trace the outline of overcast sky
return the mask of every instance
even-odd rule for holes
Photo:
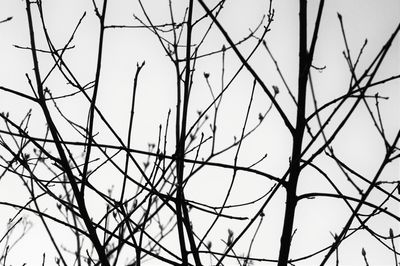
[[[137,63],[146,62],[139,79],[133,138],[133,148],[146,150],[149,143],[157,143],[159,124],[165,127],[168,110],[174,115],[176,82],[174,69],[155,35],[147,29],[108,29],[106,33],[98,105],[117,132],[126,140],[133,80]],[[347,91],[350,78],[348,67],[342,53],[345,49],[337,13],[342,15],[353,61],[355,60],[365,40],[369,39],[359,63],[359,75],[381,48],[399,23],[400,5],[399,0],[352,0],[326,1],[313,65],[324,70],[313,70],[313,81],[320,106]],[[98,36],[98,24],[91,1],[73,0],[67,1],[53,0],[43,2],[46,23],[51,37],[58,48],[64,46],[83,13],[88,12],[73,42],[74,48],[66,52],[64,58],[84,86],[94,79]],[[25,73],[33,77],[31,53],[27,50],[15,47],[29,47],[29,37],[24,1],[2,0],[0,4],[0,21],[12,15],[11,21],[0,24],[0,85],[32,95]],[[308,200],[300,203],[296,216],[296,233],[292,247],[291,258],[301,257],[332,243],[330,232],[339,232],[350,213],[343,205],[331,200]],[[256,169],[281,177],[288,167],[291,150],[291,137],[274,108],[261,126],[244,144],[239,157],[239,165],[249,166],[268,152],[268,158],[257,165]],[[384,153],[380,139],[373,127],[365,107],[354,115],[333,144],[336,154],[362,174],[371,177],[376,172]],[[275,16],[265,39],[280,67],[288,85],[295,94],[297,84],[298,50],[298,1],[276,0],[273,4]],[[252,86],[252,77],[244,70],[224,96],[219,116],[217,149],[223,149],[240,135]],[[267,11],[269,1],[253,0],[249,1],[227,1],[220,15],[221,22],[234,41],[240,41],[259,25]],[[189,112],[189,123],[194,123],[198,110],[205,110],[213,98],[202,73],[210,73],[209,81],[217,94],[221,89],[221,53],[197,61]],[[285,194],[281,191],[266,210],[266,216],[252,254],[256,257],[274,258],[278,255]],[[362,246],[367,250],[371,265],[393,265],[393,255],[366,232],[345,241],[340,251],[342,265],[363,265]],[[220,205],[232,173],[208,168],[207,172],[202,172],[188,184],[186,194],[188,199]],[[281,89],[277,99],[294,125],[296,109],[266,50],[260,47],[249,62],[270,88],[273,84]],[[393,81],[370,91],[390,98],[381,109],[388,139],[392,140],[399,129],[400,81]],[[19,121],[29,109],[34,108],[29,132],[43,136],[45,123],[38,108],[25,100],[0,91],[0,112],[9,112],[14,120]],[[264,195],[273,184],[258,176],[241,173],[237,177],[229,204],[251,201]],[[17,266],[29,260],[29,266],[41,261],[41,254],[45,249],[36,250],[38,238],[44,235],[42,226],[36,221],[32,230],[16,247],[16,251],[7,260]],[[133,14],[146,21],[136,1],[110,1],[105,25],[140,25]],[[80,97],[58,102],[60,108],[78,123],[84,124],[89,106]],[[400,42],[397,38],[377,76],[377,80],[399,74]],[[155,25],[169,22],[168,1],[148,0],[143,2]],[[6,177],[0,181],[0,201],[24,202],[25,198],[19,197],[20,182]],[[299,185],[299,193],[326,189],[328,184],[314,171],[307,170]],[[248,127],[258,124],[258,114],[266,111],[271,103],[268,98],[257,85]],[[215,27],[211,32],[199,54],[220,50],[227,42]],[[54,96],[70,93],[74,91],[58,73],[48,80],[49,88]],[[229,222],[217,226],[212,242],[222,246],[220,239],[225,238],[227,227],[239,233],[244,224]],[[240,63],[232,51],[227,51],[225,77],[226,83],[238,69]],[[390,227],[399,229],[398,224],[389,219],[376,219],[370,224],[386,235]],[[97,119],[98,140],[103,143],[116,144],[116,140]],[[324,158],[319,161],[332,175],[339,175],[337,182],[345,186],[346,182],[335,165]],[[6,221],[16,211],[0,205],[0,232],[5,231]],[[210,222],[194,211],[194,227],[200,231],[205,230]],[[67,124],[59,123],[66,139],[76,140],[80,137]],[[385,171],[385,178],[392,180],[399,178],[400,167],[398,163]],[[39,58],[43,73],[50,69],[52,62],[48,55],[41,53]],[[313,25],[319,1],[309,1],[309,24]],[[187,1],[174,1],[177,21],[182,18]],[[257,41],[256,38],[251,38],[239,48],[246,56]],[[252,216],[260,203],[233,213],[237,215]],[[101,187],[119,186],[105,177],[113,171],[104,170]],[[199,41],[207,23],[199,24],[194,35],[194,41]],[[37,30],[38,49],[46,49],[42,31]],[[232,152],[213,161],[232,163]],[[167,149],[172,154],[175,146],[173,130]],[[195,3],[194,17],[199,18],[205,12]],[[322,258],[317,256],[315,261],[295,265],[313,265]],[[311,97],[309,98],[307,113],[313,112]],[[211,133],[207,124],[203,130],[208,137]],[[36,27],[40,26],[34,11]]]

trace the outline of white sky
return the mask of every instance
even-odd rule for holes
[[[137,62],[147,61],[139,77],[133,148],[147,150],[147,144],[157,141],[159,124],[165,125],[168,109],[175,109],[175,79],[173,67],[154,35],[146,29],[114,29],[106,31],[102,73],[98,105],[125,141],[127,132],[133,79]],[[342,14],[353,60],[367,37],[368,41],[359,65],[361,70],[368,65],[399,23],[400,2],[396,0],[375,1],[371,0],[326,1],[314,63],[318,67],[327,67],[322,72],[314,71],[313,78],[319,106],[348,90],[349,72],[342,54],[344,46],[337,14]],[[73,44],[76,48],[66,52],[65,59],[83,85],[93,80],[97,50],[98,26],[91,1],[54,1],[42,1],[50,35],[59,49],[63,46],[85,10],[87,14]],[[29,40],[24,1],[2,0],[0,4],[0,20],[12,16],[12,20],[0,26],[0,85],[32,95],[24,74],[34,75],[29,51],[16,48],[12,45],[29,46]],[[301,257],[331,243],[330,232],[339,232],[350,213],[338,200],[315,200],[300,201],[296,216],[297,233],[294,238],[291,258]],[[336,153],[358,171],[371,178],[376,171],[383,154],[382,145],[364,106],[355,114],[333,145]],[[291,138],[274,109],[256,132],[245,142],[239,157],[239,165],[248,166],[268,152],[268,157],[256,169],[280,176],[286,171],[291,150]],[[289,0],[276,0],[273,4],[276,16],[265,39],[281,68],[290,88],[295,91],[297,80],[298,2]],[[229,145],[240,133],[251,90],[252,78],[244,70],[223,98],[218,123],[217,150]],[[268,1],[255,0],[251,1],[227,1],[219,19],[234,40],[238,41],[249,34],[249,28],[254,29],[266,12]],[[252,254],[256,257],[277,258],[284,202],[284,195],[282,190],[266,210],[266,216]],[[206,169],[188,183],[186,194],[189,199],[220,205],[232,173],[211,168]],[[364,265],[360,248],[365,247],[371,265],[393,265],[393,256],[367,233],[362,233],[345,242],[340,249],[340,265]],[[212,99],[202,73],[210,73],[210,81],[216,92],[220,92],[221,58],[219,54],[197,62],[192,95],[189,121],[193,123],[197,110],[204,110]],[[281,89],[277,99],[293,124],[295,119],[295,108],[266,51],[260,47],[250,62],[268,86],[276,85]],[[388,138],[392,141],[400,126],[398,105],[400,101],[399,80],[376,88],[370,93],[391,97],[381,109]],[[266,193],[273,184],[258,176],[240,173],[237,178],[229,204],[250,201]],[[33,229],[16,247],[8,262],[18,266],[23,262],[40,262],[42,252],[48,251],[36,242],[44,235],[42,226],[36,221]],[[37,107],[4,92],[0,92],[0,111],[10,112],[12,118],[19,121],[29,109],[34,108],[30,133],[43,135],[44,120]],[[132,13],[146,21],[135,1],[110,1],[106,21],[107,25],[139,25],[133,20]],[[400,42],[397,37],[377,79],[399,74]],[[24,201],[19,192],[22,188],[20,182],[6,176],[0,183],[0,201]],[[60,101],[59,105],[68,116],[83,124],[86,118],[88,104],[80,98],[72,102]],[[314,170],[307,170],[299,183],[299,193],[327,189],[327,184]],[[167,23],[169,18],[167,1],[143,1],[155,23]],[[249,128],[257,124],[258,114],[268,108],[270,102],[258,85],[249,122]],[[220,239],[226,238],[227,227],[238,233],[244,224],[225,221],[218,224],[212,239],[216,246],[223,246]],[[200,53],[219,50],[226,42],[214,28]],[[341,186],[348,186],[343,176],[331,161],[323,158],[318,161]],[[370,225],[385,235],[391,226],[399,234],[399,225],[392,220],[376,218]],[[60,76],[56,75],[49,82],[53,95],[60,95],[74,91],[64,82],[59,82]],[[237,69],[238,61],[233,52],[228,51],[226,61],[226,83]],[[106,169],[99,174],[99,186],[105,190],[114,184],[117,192],[120,184],[110,181],[111,170]],[[104,143],[117,144],[115,139],[99,121],[95,128],[100,132],[98,140]],[[210,223],[203,215],[193,212],[194,228],[202,232]],[[383,174],[387,180],[398,180],[400,169],[398,162]],[[67,125],[60,122],[63,134],[72,140],[79,138]],[[314,20],[319,1],[309,1],[310,23]],[[52,65],[48,56],[41,54],[41,67],[44,74]],[[250,217],[256,210],[255,206],[230,213]],[[239,47],[246,55],[256,42],[251,38],[248,43]],[[214,160],[231,163],[233,158],[231,153]],[[174,134],[171,130],[168,145],[171,154],[174,147]],[[174,1],[175,8],[182,11],[187,1]],[[38,32],[38,48],[46,49],[42,35]],[[10,216],[1,214],[0,232]],[[196,19],[204,13],[197,3],[194,11]],[[315,265],[322,257],[316,259],[295,265]],[[0,206],[0,212],[12,214],[15,210]],[[200,33],[194,34],[195,40],[202,36],[204,25],[199,25]],[[239,244],[240,252],[246,252],[246,244]],[[176,12],[176,19],[182,18],[182,12]],[[203,131],[209,135],[210,131],[207,124]],[[104,210],[103,205],[93,209]],[[356,195],[354,189],[347,192]],[[50,251],[48,266],[52,260]],[[138,157],[140,162],[146,157]]]

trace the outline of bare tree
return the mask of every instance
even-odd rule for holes
[[[389,34],[370,50],[367,40],[355,50],[347,29],[346,17],[337,12],[335,28],[324,22],[325,2],[311,3],[301,0],[295,5],[298,18],[291,37],[297,43],[274,43],[273,35],[279,24],[279,14],[289,12],[276,7],[272,0],[253,4],[197,0],[182,1],[82,1],[68,3],[25,0],[18,15],[10,14],[0,20],[0,30],[19,28],[15,21],[23,16],[26,39],[13,42],[12,49],[29,61],[29,68],[9,73],[15,80],[0,78],[3,108],[0,132],[1,186],[4,191],[0,201],[2,213],[9,213],[4,234],[0,240],[3,249],[0,265],[9,265],[22,241],[45,265],[83,265],[310,265],[337,265],[351,261],[366,265],[389,261],[398,266],[399,212],[399,147],[400,129],[396,109],[398,100],[399,68],[393,69],[394,54],[399,52],[398,35],[400,24],[392,25]],[[331,64],[323,55],[340,54],[346,69],[329,77]],[[30,238],[32,224],[39,225],[52,247],[41,250],[38,239]],[[333,30],[341,35],[343,48],[324,45],[321,35]],[[283,45],[289,45],[290,68],[278,54]],[[249,28],[246,36],[234,29],[237,21]],[[246,18],[246,9],[255,16]]]

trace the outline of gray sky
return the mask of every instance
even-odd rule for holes
[[[147,62],[139,77],[133,146],[137,149],[147,149],[148,143],[157,143],[159,124],[164,128],[168,110],[172,110],[168,151],[172,155],[175,146],[173,133],[176,81],[173,67],[154,34],[147,29],[108,29],[106,33],[98,105],[117,132],[126,140],[133,80],[137,63]],[[319,107],[347,91],[350,78],[347,64],[342,53],[345,49],[337,13],[342,15],[353,61],[367,38],[368,42],[361,57],[357,74],[361,75],[399,23],[400,2],[396,0],[388,1],[359,0],[349,1],[326,1],[326,4],[313,65],[324,70],[313,70],[312,74]],[[67,51],[64,58],[83,85],[93,81],[97,52],[98,26],[91,1],[42,1],[48,30],[58,48],[64,45],[85,10],[86,16],[72,43],[76,47]],[[0,85],[32,95],[24,73],[33,77],[31,57],[28,50],[15,48],[30,46],[24,1],[3,0],[0,4],[0,20],[12,16],[12,20],[0,25]],[[332,243],[331,232],[339,232],[350,213],[341,201],[329,199],[302,200],[296,213],[296,233],[293,240],[291,258],[302,257]],[[382,143],[364,105],[350,120],[333,144],[334,152],[361,174],[371,178],[381,162],[384,152]],[[281,177],[287,169],[291,150],[290,135],[276,111],[272,109],[256,132],[245,141],[237,164],[249,166],[268,152],[268,157],[254,168]],[[265,39],[279,66],[290,89],[295,93],[297,84],[298,52],[298,7],[296,1],[274,0],[275,18]],[[218,118],[217,150],[223,149],[240,135],[251,90],[253,78],[244,70],[223,97]],[[267,10],[268,1],[254,0],[250,1],[227,1],[220,17],[221,22],[234,41],[240,41],[258,26]],[[216,95],[221,89],[221,53],[197,60],[189,111],[189,123],[194,123],[198,110],[204,110],[213,99],[202,73],[210,73],[209,81]],[[265,211],[266,215],[252,253],[254,257],[276,258],[279,251],[279,242],[285,197],[282,190]],[[208,168],[191,179],[186,188],[187,199],[220,205],[233,172]],[[393,265],[393,255],[366,232],[346,240],[339,252],[342,265],[363,265],[361,247],[366,249],[371,265]],[[249,62],[270,89],[274,85],[280,88],[277,100],[294,125],[296,109],[266,50],[260,47]],[[398,106],[400,101],[399,80],[371,89],[370,95],[377,93],[391,99],[385,102],[381,111],[388,139],[392,140],[399,129]],[[229,205],[251,201],[264,195],[274,184],[260,177],[238,172]],[[0,91],[1,111],[8,112],[18,122],[31,107],[33,112],[29,133],[43,135],[45,124],[38,107]],[[146,21],[136,1],[110,1],[106,21],[107,25],[141,25],[133,18],[133,14]],[[28,260],[40,262],[42,249],[38,252],[31,247],[43,234],[43,227],[35,220],[34,228],[15,248],[25,256],[10,255],[9,262],[18,265]],[[74,97],[57,104],[69,117],[82,124],[86,122],[88,105],[82,98]],[[397,37],[377,76],[377,80],[399,74],[400,42]],[[331,190],[325,179],[311,169],[306,169],[299,185],[299,193]],[[6,176],[0,183],[0,201],[25,202],[27,198],[19,195],[21,183]],[[271,102],[257,85],[248,124],[249,129],[258,124],[258,113],[265,113]],[[169,22],[168,1],[143,1],[154,23],[165,23]],[[323,157],[317,161],[349,195],[357,195],[331,160]],[[226,238],[227,227],[239,233],[245,223],[226,221],[217,224],[211,239],[217,248],[224,249],[221,240]],[[213,27],[199,54],[217,51],[227,43],[217,29]],[[48,80],[49,88],[55,97],[75,91],[57,73]],[[95,183],[105,190],[113,185],[116,192],[122,184],[109,181],[114,171],[106,168],[99,172]],[[225,85],[239,68],[239,61],[230,49],[226,54]],[[399,228],[394,219],[371,219],[371,227],[386,235],[390,227]],[[116,140],[97,118],[95,127],[99,134],[97,138],[100,143],[117,144]],[[193,211],[193,227],[203,233],[210,224],[209,217]],[[59,125],[66,139],[78,140],[80,136],[60,118]],[[250,207],[235,209],[227,213],[234,215],[252,216],[263,200]],[[386,170],[383,176],[388,180],[398,180],[400,170],[398,162]],[[51,68],[52,61],[48,54],[41,53],[39,58],[43,74]],[[182,19],[186,1],[174,1],[176,21]],[[238,47],[246,56],[256,42],[256,38],[252,38]],[[200,40],[207,24],[202,22],[195,27],[194,41]],[[309,1],[310,25],[314,22],[318,1]],[[234,152],[229,152],[212,160],[232,164]],[[37,34],[38,48],[47,49],[42,34],[38,29]],[[93,216],[105,209],[93,199]],[[238,244],[238,250],[245,252],[250,236]],[[195,4],[195,19],[204,14],[200,6]],[[317,259],[295,265],[315,265],[321,258],[316,255]],[[12,215],[16,210],[0,206],[0,211]],[[0,224],[4,228],[9,215],[1,215]],[[307,114],[313,113],[312,100],[309,96]],[[370,196],[378,202],[383,196],[377,193]],[[209,136],[211,132],[207,123],[202,130]],[[329,133],[340,120],[334,120]],[[201,155],[205,157],[209,150],[205,148]],[[365,188],[366,184],[360,181],[358,186]],[[332,109],[321,115],[326,118]],[[310,124],[317,129],[316,120]],[[52,257],[49,250],[49,266]],[[311,39],[312,27],[308,31]],[[308,155],[316,151],[317,145]],[[34,21],[39,28],[39,20]],[[255,33],[258,37],[262,29]],[[138,157],[141,162],[146,157]]]

